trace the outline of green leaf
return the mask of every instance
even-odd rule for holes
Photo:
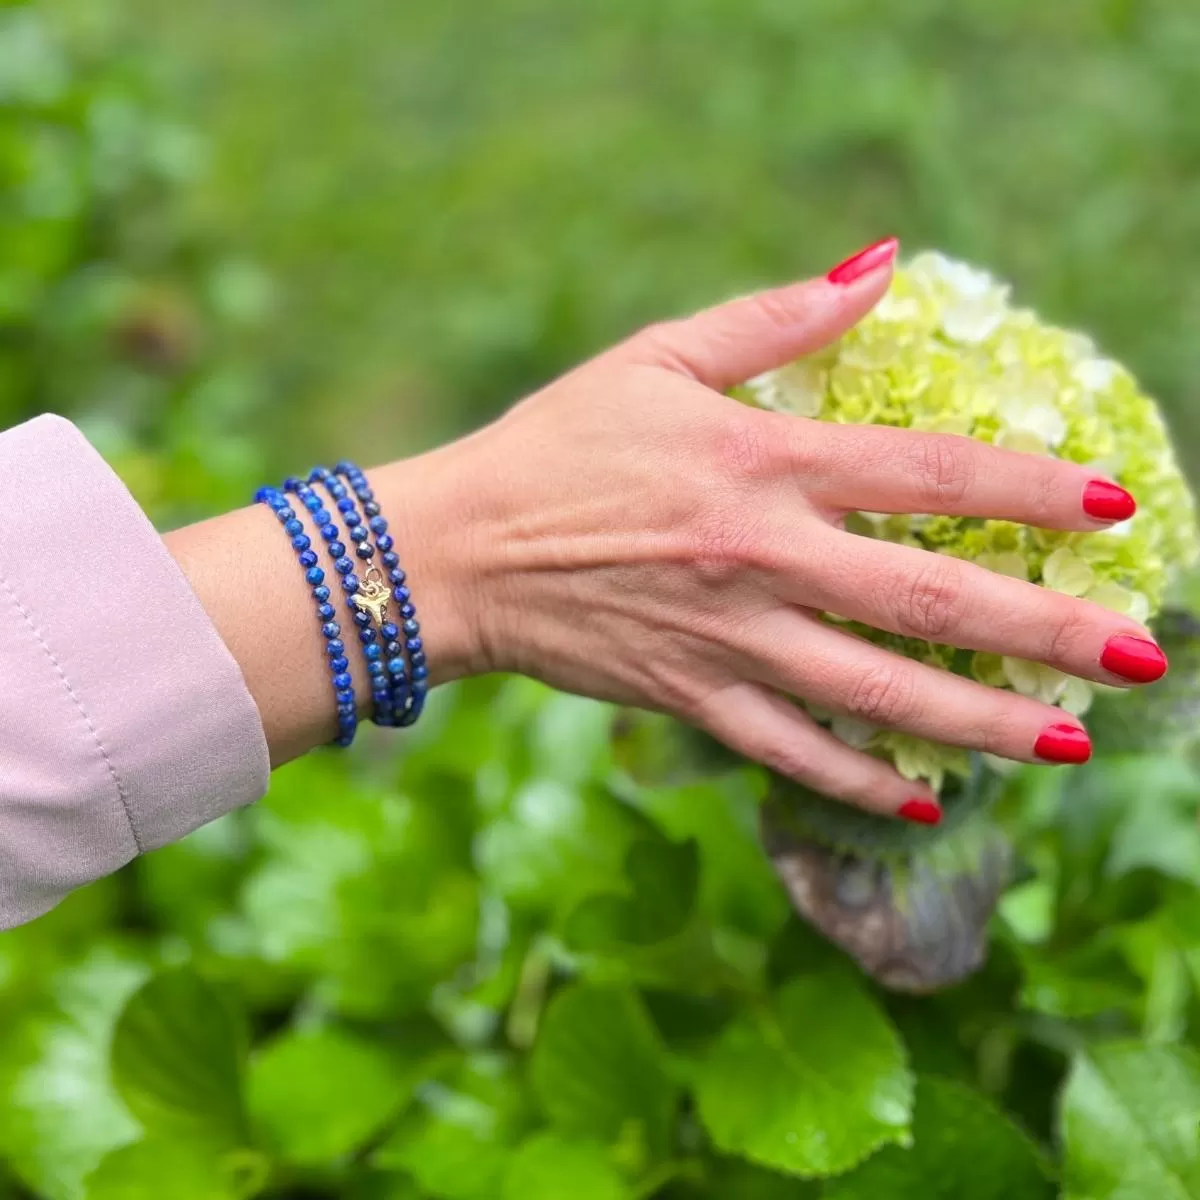
[[[700,1068],[696,1081],[699,1112],[717,1147],[769,1167],[809,1178],[844,1172],[884,1144],[907,1144],[914,1086],[899,1037],[857,979],[839,967],[796,979],[780,990],[771,1009],[748,1011],[727,1029]]]
[[[573,1200],[632,1200],[633,1194],[601,1144],[593,1141],[569,1140],[552,1133],[542,1133],[530,1138],[517,1149],[507,1167],[501,1200],[561,1200],[566,1195]]]
[[[283,1160],[300,1165],[316,1165],[341,1158],[368,1139],[411,1093],[414,1081],[407,1077],[386,1047],[333,1027],[289,1030],[256,1053],[250,1068],[247,1087],[249,1112]]]
[[[625,872],[628,883],[628,895],[598,895],[586,898],[571,914],[567,921],[564,936],[569,945],[580,950],[591,951],[619,948],[623,945],[645,946],[666,940],[682,930],[692,913],[699,876],[699,858],[696,844],[691,841],[679,844],[666,841],[645,839],[635,843],[626,855]]]
[[[1200,775],[1184,761],[1166,758],[1158,760],[1142,759],[1142,770],[1136,791],[1129,795],[1120,821],[1113,834],[1105,871],[1115,879],[1137,868],[1150,869],[1191,884],[1200,884],[1200,828],[1197,824],[1197,808],[1200,803]]]
[[[445,1078],[422,1086],[417,1104],[372,1158],[373,1167],[405,1170],[425,1192],[442,1200],[496,1200],[513,1147],[527,1128],[529,1116],[523,1089],[510,1064],[496,1056],[478,1055],[460,1065]]]
[[[4,1031],[3,1095],[0,1099],[0,1146],[18,1177],[40,1196],[53,1200],[76,1200],[83,1195],[83,1180],[110,1150],[138,1137],[139,1128],[115,1093],[110,1078],[109,1051],[114,1023],[127,999],[145,979],[149,969],[100,947],[82,964],[61,973],[54,981],[55,1010],[47,1015],[38,1014]]]
[[[885,1147],[851,1173],[825,1184],[825,1200],[1000,1200],[1038,1200],[1054,1193],[1032,1141],[1005,1116],[973,1089],[944,1079],[920,1078],[917,1083],[912,1148]]]
[[[248,882],[243,899],[261,958],[289,966],[315,981],[317,997],[328,1006],[356,1016],[377,1018],[424,1009],[435,986],[472,957],[476,947],[479,901],[477,883],[470,869],[468,840],[431,796],[417,801],[378,787],[355,786],[324,765],[310,769],[287,769],[283,788],[274,783],[269,807],[256,812],[259,834],[269,848],[267,859]]]
[[[1200,1057],[1190,1047],[1147,1046],[1136,1042],[1098,1045],[1075,1057],[1061,1101],[1061,1136],[1065,1148],[1064,1195],[1068,1200],[1194,1200],[1200,1196]]]
[[[162,1140],[146,1140],[112,1151],[88,1178],[86,1184],[85,1200],[236,1200],[256,1194],[268,1180],[269,1164],[262,1154],[249,1150],[219,1153],[197,1143]]]
[[[637,994],[628,989],[574,985],[555,995],[546,1012],[531,1061],[531,1076],[535,1092],[546,1116],[565,1134],[622,1143],[631,1157],[627,1165],[639,1168],[646,1159],[663,1155],[667,1146],[677,1092],[668,1072],[664,1048]]]
[[[117,1022],[112,1049],[113,1082],[125,1103],[151,1135],[192,1139],[227,1147],[242,1145],[246,1139],[241,1083],[245,1036],[243,1027],[225,995],[188,969],[164,971],[147,982],[130,1000]]]
[[[477,846],[478,867],[489,885],[516,908],[561,913],[569,911],[581,898],[593,892],[621,889],[625,854],[643,830],[636,815],[624,809],[608,795],[594,790],[578,790],[549,779],[535,779],[518,790],[507,813],[481,830]]]
[[[771,937],[784,925],[791,909],[761,844],[759,834],[761,775],[758,771],[728,772],[716,781],[673,787],[640,789],[634,801],[669,836],[678,840],[694,839],[699,847],[702,866],[698,906],[712,921],[757,937]]]

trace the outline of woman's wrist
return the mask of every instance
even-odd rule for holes
[[[397,461],[366,471],[390,524],[412,594],[419,607],[432,687],[493,669],[484,634],[487,624],[484,578],[472,517],[479,490],[485,482],[470,465],[465,443],[455,443],[417,457]]]

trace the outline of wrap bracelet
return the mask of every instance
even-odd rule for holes
[[[353,742],[357,729],[357,706],[352,677],[338,625],[333,619],[337,613],[331,602],[332,594],[302,522],[284,494],[276,488],[262,487],[256,494],[256,501],[266,504],[275,514],[289,537],[315,602],[336,699],[338,732],[334,745],[348,748]]]
[[[338,723],[335,745],[348,747],[353,741],[359,720],[346,643],[334,604],[334,592],[320,566],[310,537],[288,499],[290,493],[314,523],[330,559],[364,657],[372,695],[372,720],[380,726],[412,726],[422,713],[428,689],[428,665],[410,589],[385,518],[363,471],[354,464],[343,460],[333,469],[315,467],[306,479],[289,477],[280,489],[263,487],[254,498],[274,510],[291,541],[315,600],[334,684]],[[326,504],[316,486],[321,485],[329,494],[331,505]],[[395,602],[397,617],[393,620],[388,608]],[[347,541],[354,545],[354,558],[348,552]],[[346,524],[344,536],[338,522]]]
[[[376,589],[372,612],[377,603],[379,631],[385,643],[383,651],[391,684],[395,724],[406,727],[414,724],[422,712],[428,687],[428,666],[415,608],[387,521],[363,471],[351,461],[343,460],[336,465],[333,474],[344,478],[363,508],[367,523],[357,522],[349,534],[356,543],[358,556],[370,563],[367,573]],[[397,607],[397,621],[388,620],[387,606],[393,600]],[[372,562],[377,553],[380,561],[378,568]]]

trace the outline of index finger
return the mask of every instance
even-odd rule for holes
[[[1041,455],[1005,450],[965,436],[928,433],[881,426],[856,426],[804,421],[792,435],[802,459],[806,494],[817,503],[836,510],[965,516],[1006,520],[1044,528],[1084,532],[1106,527],[1135,515],[1135,499],[1119,485],[1086,466]],[[781,418],[798,425],[796,418]]]

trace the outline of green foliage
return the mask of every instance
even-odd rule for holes
[[[1168,753],[1103,758],[1080,772],[1020,772],[994,804],[1022,871],[993,922],[989,964],[965,985],[923,1000],[886,995],[794,915],[758,841],[763,774],[713,758],[701,779],[648,782],[635,761],[665,747],[611,736],[612,712],[520,680],[484,680],[438,694],[420,728],[344,757],[317,754],[278,773],[268,798],[86,890],[34,925],[0,936],[0,1196],[54,1200],[558,1200],[856,1200],[865,1196],[1127,1200],[1197,1195],[1197,1046],[1200,1036],[1199,782],[1175,728]],[[1040,307],[1092,328],[1168,395],[1195,379],[1193,278],[1175,267],[1194,240],[1195,42],[1186,0],[1151,5],[923,2],[897,6],[889,27],[867,3],[774,4],[614,1],[603,13],[533,3],[308,5],[160,5],[180,39],[231,56],[213,104],[223,134],[212,183],[193,191],[201,144],[163,107],[150,55],[86,30],[100,4],[60,2],[81,14],[78,45],[25,3],[0,6],[0,422],[54,407],[77,417],[161,521],[240,502],[261,479],[297,465],[286,425],[354,449],[343,393],[373,440],[408,419],[395,394],[419,390],[455,423],[491,409],[641,320],[811,267],[890,224],[1020,277]],[[241,223],[284,276],[285,307],[271,314],[269,285],[198,213]],[[271,115],[304,134],[264,166]],[[264,315],[268,371],[246,366]],[[346,91],[370,76],[384,99],[364,105]],[[846,82],[851,60],[871,86]]]

